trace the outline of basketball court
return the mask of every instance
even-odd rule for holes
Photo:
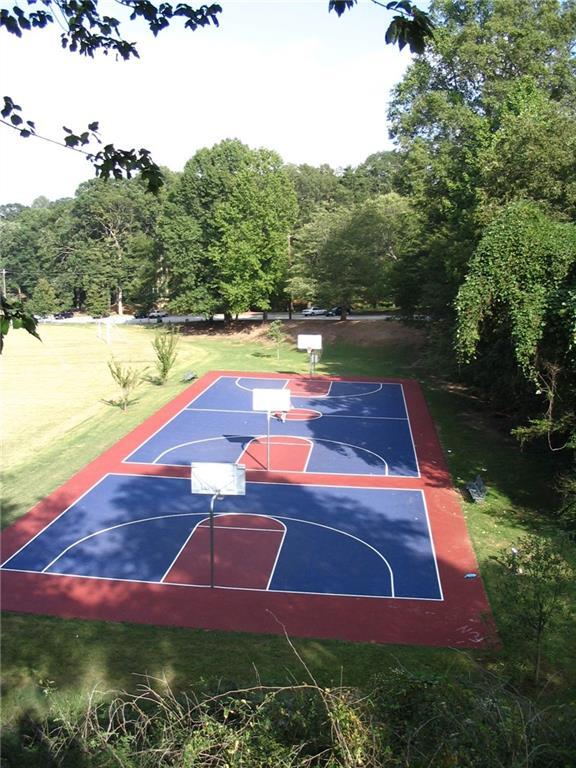
[[[463,646],[483,645],[492,633],[489,609],[456,494],[453,489],[421,390],[415,381],[306,377],[238,372],[214,372],[203,377],[4,532],[2,561],[3,609],[71,617],[258,632],[361,641]],[[229,491],[220,482],[218,474],[232,466],[234,474]],[[210,481],[201,473],[211,467]]]

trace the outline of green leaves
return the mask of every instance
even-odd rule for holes
[[[433,38],[434,25],[429,16],[407,0],[396,0],[387,3],[383,3],[376,0],[371,0],[377,5],[381,6],[387,10],[400,12],[392,20],[385,34],[385,44],[397,44],[401,51],[407,44],[412,52],[420,54],[424,52],[427,42]],[[343,15],[345,11],[350,10],[356,5],[357,0],[329,0],[329,11],[335,11],[339,17]]]
[[[26,138],[34,134],[35,132],[35,122],[28,120],[25,121],[19,113],[21,112],[21,107],[14,103],[10,96],[3,96],[3,107],[0,113],[4,119],[10,118],[9,122],[1,121],[13,128],[18,129],[21,137]]]
[[[21,301],[8,300],[5,296],[0,296],[0,354],[2,353],[4,345],[4,339],[12,326],[15,329],[22,328],[39,340],[41,340],[37,332],[37,320],[24,307]]]
[[[423,54],[426,48],[427,41],[434,37],[434,25],[428,15],[406,0],[401,0],[397,2],[390,2],[385,6],[389,10],[400,10],[401,14],[394,17],[386,32],[385,39],[386,44],[397,44],[401,51],[407,44],[412,53]]]

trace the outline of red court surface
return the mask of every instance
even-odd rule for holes
[[[200,379],[65,483],[2,534],[2,606],[4,610],[81,618],[212,629],[268,633],[367,642],[477,647],[496,642],[494,625],[456,491],[452,485],[435,430],[419,385],[415,381],[302,377],[238,372],[213,372]],[[153,483],[183,483],[190,475],[190,466],[126,460],[184,412],[199,419],[193,405],[210,396],[219,381],[233,377],[246,389],[246,381],[268,380],[266,385],[288,386],[297,401],[285,422],[275,425],[279,431],[328,419],[329,394],[363,382],[401,386],[418,468],[413,476],[307,472],[311,440],[286,434],[274,435],[270,447],[262,433],[238,445],[238,454],[247,467],[246,512],[221,504],[224,513],[215,518],[218,545],[215,589],[210,589],[209,532],[207,517],[180,508],[155,516],[147,513],[142,522],[156,526],[145,543],[154,558],[156,536],[160,538],[174,521],[180,526],[181,543],[160,569],[162,576],[144,577],[84,575],[79,571],[58,572],[69,548],[63,545],[40,566],[14,566],[34,545],[38,547],[77,510],[79,520],[106,483],[137,480],[142,491],[142,505],[151,504],[145,493],[145,478],[157,478]],[[379,513],[404,492],[413,500],[422,499],[416,515],[400,506],[404,530],[390,524],[390,535],[417,558],[392,573],[398,584],[418,563],[418,540],[409,532],[417,524],[437,582],[437,597],[405,596],[396,591],[371,594],[364,586],[355,594],[298,586],[299,572],[314,564],[321,586],[323,570],[344,573],[354,566],[345,549],[324,561],[326,543],[347,539],[357,548],[370,545],[388,534],[380,528]],[[282,587],[282,565],[290,553],[288,533],[298,530],[325,531],[308,562],[302,553],[286,579],[296,587]],[[303,493],[329,517],[315,520],[286,507]],[[111,533],[106,546],[115,548],[117,531],[136,531],[136,526],[119,518],[98,525]],[[377,493],[370,514],[356,510],[354,499]],[[336,414],[345,445],[352,405],[348,412]],[[96,538],[77,534],[76,551],[85,546],[88,558]],[[132,547],[138,558],[139,539],[125,535],[123,553]],[[344,405],[369,402],[357,396],[334,395]],[[251,513],[250,499],[260,494],[264,509]],[[392,429],[397,417],[380,416],[383,430]],[[329,526],[331,504],[341,530]],[[370,530],[368,545],[358,538],[360,530]],[[129,496],[131,511],[139,509],[138,497]],[[348,518],[358,527],[347,529]],[[378,390],[364,386],[366,395]],[[226,446],[236,445],[228,434]],[[102,510],[102,504],[94,502],[93,509]],[[114,497],[105,503],[119,504]]]
[[[301,438],[286,436],[272,436],[269,443],[266,437],[254,439],[240,457],[239,463],[245,465],[247,470],[273,470],[277,472],[304,472],[311,453],[311,443]]]
[[[266,590],[270,581],[273,570],[285,533],[285,526],[277,520],[252,516],[237,515],[231,516],[222,515],[217,517],[215,530],[218,535],[218,545],[215,562],[215,586],[242,589]],[[198,526],[162,582],[206,587],[210,585],[209,523],[206,519]]]

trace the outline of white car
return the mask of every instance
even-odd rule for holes
[[[327,309],[313,306],[302,311],[302,315],[307,316],[317,316],[326,315],[328,311]]]
[[[153,319],[158,318],[162,318],[168,316],[168,312],[164,310],[156,309],[151,311],[148,314],[148,318]]]

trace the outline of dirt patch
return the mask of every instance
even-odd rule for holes
[[[298,334],[322,334],[324,343],[339,343],[363,346],[378,346],[390,344],[418,347],[424,343],[425,335],[422,330],[405,325],[395,320],[366,320],[355,318],[344,321],[336,320],[311,320],[283,321],[283,329],[287,336],[295,342]],[[221,322],[210,322],[195,323],[181,326],[181,332],[188,335],[215,337],[219,336],[255,340],[266,336],[267,326],[260,321],[242,320],[225,325]]]

